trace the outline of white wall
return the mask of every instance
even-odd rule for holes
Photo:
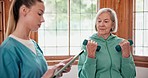
[[[136,76],[137,74],[136,78],[148,78],[148,68],[138,67],[136,67]]]
[[[136,67],[136,78],[148,78],[148,68],[138,67]],[[72,68],[70,72],[68,73],[63,74],[63,77],[60,78],[78,78],[77,72],[79,71],[77,70],[77,68],[78,70],[77,65],[73,65],[75,66],[72,66]]]

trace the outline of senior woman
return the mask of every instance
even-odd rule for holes
[[[109,8],[101,8],[96,15],[96,20],[95,25],[96,33],[95,33],[90,37],[86,46],[84,45],[82,46],[82,50],[83,48],[85,52],[79,57],[78,68],[78,74],[79,78],[135,78],[136,75],[135,66],[132,55],[131,54],[130,44],[128,41],[113,34],[114,33],[117,31],[118,25],[117,16],[114,10]],[[122,50],[119,52],[117,52],[115,48],[117,46],[115,45],[120,45]],[[102,47],[101,48],[99,51],[96,51],[98,45]]]

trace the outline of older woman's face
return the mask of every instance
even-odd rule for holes
[[[104,12],[106,13],[103,13],[98,16],[96,26],[97,24],[97,30],[99,35],[109,35],[111,31],[111,29],[113,25],[113,23],[111,19],[110,14],[109,12]]]

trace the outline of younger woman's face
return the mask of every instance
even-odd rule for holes
[[[98,33],[100,36],[103,35],[109,35],[111,31],[112,25],[113,27],[113,23],[111,19],[110,14],[109,12],[105,12],[105,13],[100,14],[97,19],[97,25],[96,23],[97,27],[96,25]]]
[[[40,27],[42,22],[44,22],[43,13],[44,15],[44,10],[45,8],[43,3],[41,2],[35,2],[37,3],[30,8],[29,7],[29,11],[26,15],[25,20],[27,25],[26,25],[29,30],[32,31],[37,31]]]

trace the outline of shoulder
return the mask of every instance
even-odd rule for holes
[[[8,37],[5,41],[4,39],[4,41],[0,47],[0,57],[1,59],[6,60],[9,62],[13,61],[11,60],[16,61],[20,61],[19,51],[20,52],[19,50],[18,52],[18,43],[15,39],[11,38]]]
[[[99,37],[98,36],[98,35],[99,34],[95,33],[93,34],[89,37],[89,41],[90,40],[98,41],[102,39]]]
[[[17,55],[16,51],[14,49],[16,48],[11,47],[7,44],[3,45],[1,45],[0,48],[0,58],[4,60],[5,61],[10,62],[15,59],[18,58]],[[7,47],[7,45],[8,45],[8,46]]]
[[[120,42],[125,39],[123,38],[122,38],[116,35],[112,34],[113,38],[113,40],[117,42]]]
[[[1,47],[2,50],[6,49],[10,49],[9,50],[15,47],[17,43],[16,42],[13,38],[8,37],[8,38],[3,41],[0,47]]]
[[[4,40],[2,44],[0,46],[0,53],[3,54],[8,55],[6,54],[14,56],[16,55],[17,46],[18,42],[14,39],[9,37],[8,38]]]
[[[89,38],[91,39],[92,38],[98,38],[98,34],[96,33],[92,34]]]

